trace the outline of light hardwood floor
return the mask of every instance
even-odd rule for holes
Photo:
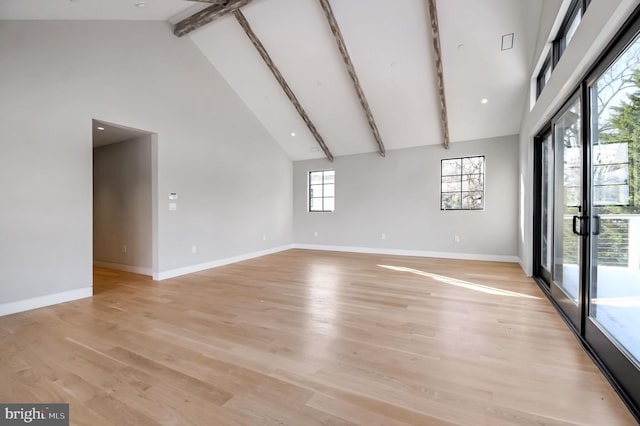
[[[350,424],[372,425],[401,424],[428,425],[635,425],[634,419],[532,280],[513,264],[293,250],[156,283],[138,275],[96,268],[95,297],[0,318],[0,402],[70,402],[72,424],[281,425]]]

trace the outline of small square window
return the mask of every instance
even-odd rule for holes
[[[325,171],[313,171],[309,172],[308,183],[309,193],[308,211],[313,212],[333,212],[335,208],[335,171],[331,170]]]
[[[539,97],[550,78],[553,70],[563,54],[566,48],[574,36],[582,20],[582,17],[590,4],[591,0],[572,0],[565,15],[558,31],[553,42],[552,47],[536,77],[536,99]]]
[[[445,159],[441,161],[441,210],[480,210],[484,209],[484,190],[485,156],[475,156],[473,157],[468,157],[449,159]]]
[[[550,78],[552,71],[551,51],[549,53],[536,79],[536,99],[539,97]]]
[[[589,5],[590,0],[572,0],[554,42],[554,66],[557,64],[574,35],[582,19],[584,13]]]

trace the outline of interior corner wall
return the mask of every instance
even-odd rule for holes
[[[152,269],[152,135],[145,135],[134,139],[95,148],[93,153],[93,264],[104,265],[151,275]]]
[[[336,157],[333,164],[323,160],[294,161],[294,234],[296,244],[337,247],[354,247],[380,251],[405,251],[439,253],[448,257],[479,258],[515,258],[517,254],[518,158],[518,136],[513,136],[453,143],[448,151],[439,145],[387,151],[384,159],[375,153]],[[440,159],[484,155],[486,163],[485,209],[481,211],[441,211],[440,206]],[[308,171],[333,169],[336,173],[335,212],[308,212]],[[460,242],[455,242],[455,235],[460,236]]]
[[[54,295],[92,288],[92,118],[157,133],[157,150],[158,272],[162,272],[273,249],[292,243],[292,161],[188,37],[175,38],[168,23],[140,21],[0,21],[0,145],[0,181],[4,183],[0,216],[0,309],[3,304],[37,299],[38,304],[46,303]],[[179,193],[176,212],[168,209],[170,191]]]
[[[520,134],[519,181],[520,188],[519,203],[519,225],[518,250],[521,266],[528,275],[533,274],[533,229],[534,205],[533,146],[535,137],[569,98],[617,32],[639,4],[640,0],[592,0],[577,30],[555,68],[542,93],[531,110],[527,108],[523,117]],[[540,32],[549,32],[559,5],[556,1],[544,1]],[[544,44],[536,48],[538,55],[543,50]],[[533,58],[535,64],[538,58]],[[530,105],[529,99],[526,105]]]

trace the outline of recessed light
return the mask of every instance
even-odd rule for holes
[[[488,99],[487,98],[483,98],[481,101],[482,104],[486,104],[488,103]]]
[[[291,136],[294,137],[296,136],[295,132],[291,132]]]
[[[101,131],[105,130],[104,129],[104,127],[98,126],[97,129]]]

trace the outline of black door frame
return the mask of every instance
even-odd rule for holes
[[[583,337],[598,355],[601,361],[616,379],[626,395],[636,407],[636,411],[640,405],[640,368],[633,363],[613,341],[607,334],[589,315],[589,294],[584,300],[585,312],[583,318]],[[615,61],[640,35],[640,8],[633,15],[613,42],[608,48],[592,70],[587,75],[582,84],[582,90],[585,108],[589,110],[589,120],[585,120],[585,139],[588,144],[586,171],[589,187],[591,187],[591,144],[592,140],[591,127],[592,119],[590,111],[592,104],[591,89],[598,79]],[[587,263],[585,267],[588,276],[592,275],[592,267],[591,263],[593,256],[591,252],[591,241],[586,248]],[[591,237],[591,217],[588,218],[588,232]],[[590,190],[586,197],[591,208]],[[584,284],[590,287],[590,279]]]
[[[533,202],[534,206],[534,224],[533,228],[534,242],[533,268],[534,276],[541,278],[545,285],[550,288],[552,277],[552,271],[546,271],[542,265],[542,210],[544,201],[542,195],[542,146],[545,141],[550,138],[551,147],[553,151],[553,145],[552,128],[549,122],[534,139],[534,198]],[[552,241],[548,243],[553,244],[553,238],[554,232],[552,228]]]
[[[584,328],[584,318],[586,294],[583,283],[586,276],[586,271],[584,265],[586,257],[586,235],[580,236],[578,279],[579,284],[578,307],[553,281],[553,270],[556,264],[552,265],[551,277],[547,274],[541,264],[541,240],[542,219],[541,210],[543,201],[541,184],[542,176],[542,143],[550,134],[554,156],[553,173],[554,177],[553,198],[554,202],[553,211],[554,219],[553,240],[556,236],[555,215],[558,207],[555,202],[555,185],[559,183],[556,173],[555,161],[557,144],[554,123],[579,99],[581,116],[580,133],[583,154],[586,150],[585,141],[585,105],[582,90],[577,89],[569,97],[534,139],[534,229],[534,274],[544,285],[546,294],[553,299],[554,304],[559,308],[565,321],[569,322],[572,329],[579,335]],[[582,215],[584,216],[586,203],[585,196],[586,190],[585,179],[586,167],[582,165],[582,191],[580,200],[582,208]],[[584,234],[588,233],[585,219]],[[555,243],[551,241],[554,246],[555,251]],[[555,252],[553,258],[555,262]]]
[[[591,190],[591,107],[590,88],[601,75],[640,33],[640,5],[608,45],[594,64],[581,79],[581,83],[571,95],[567,98],[558,111],[540,130],[534,140],[534,193],[533,206],[534,210],[533,235],[533,272],[538,284],[562,317],[635,417],[640,423],[640,370],[630,361],[607,335],[589,316],[589,285],[591,270],[591,249],[590,245],[591,223]],[[588,217],[585,221],[585,235],[581,239],[581,254],[579,307],[580,320],[577,324],[568,316],[560,303],[552,295],[553,282],[541,272],[541,202],[541,143],[550,131],[552,136],[552,145],[555,151],[555,137],[552,123],[559,117],[578,96],[581,98],[583,162],[582,215]]]
[[[580,231],[583,235],[576,235],[579,242],[578,255],[578,288],[577,307],[574,302],[553,280],[553,270],[550,290],[551,295],[563,311],[566,317],[571,321],[579,333],[583,330],[584,298],[584,284],[586,275],[584,269],[586,237],[585,227],[582,225],[587,221],[580,219]],[[559,141],[556,140],[555,124],[578,100],[580,108],[580,133],[579,137],[583,156],[586,149],[584,136],[585,126],[584,102],[581,90],[576,90],[569,98],[551,120],[551,126],[552,144],[554,151],[554,229],[554,260],[553,269],[555,271],[555,238],[557,237],[555,219],[559,208],[565,206],[558,206],[555,201],[555,197],[556,185],[563,184],[556,173],[556,169],[558,150],[561,149]],[[586,166],[582,164],[580,204],[579,210],[582,218],[584,217],[586,208],[585,199],[586,186],[584,176]]]

